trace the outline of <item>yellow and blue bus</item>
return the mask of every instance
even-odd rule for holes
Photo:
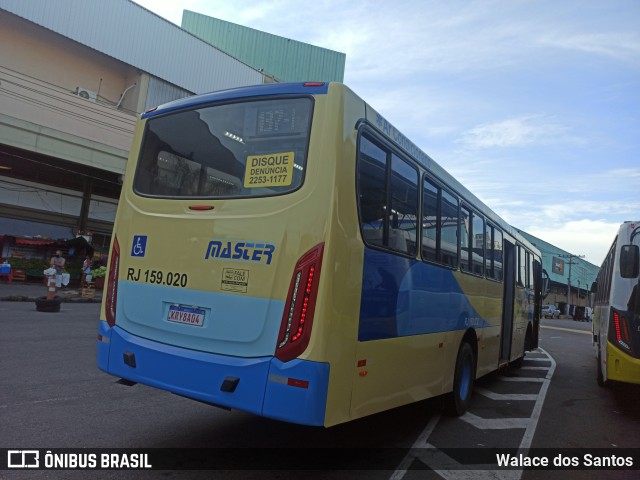
[[[542,290],[540,252],[379,114],[343,84],[314,82],[246,87],[186,98],[143,113],[135,132],[115,222],[98,337],[98,367],[130,384],[141,383],[214,405],[299,424],[330,426],[439,395],[453,414],[462,414],[469,405],[474,380],[507,364],[519,364],[527,351],[537,347]]]
[[[611,381],[640,384],[640,236],[640,221],[622,223],[607,256],[604,260],[592,289],[595,293],[595,303],[592,327],[593,333],[593,343],[597,364],[597,383],[601,386],[608,386]]]

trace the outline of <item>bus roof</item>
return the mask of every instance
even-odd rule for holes
[[[144,113],[141,118],[148,118],[178,110],[191,108],[210,103],[234,99],[273,95],[304,94],[308,95],[317,94],[326,94],[328,91],[329,83],[325,82],[306,82],[304,83],[284,83],[264,84],[252,86],[241,87],[192,96],[176,100],[159,106]]]

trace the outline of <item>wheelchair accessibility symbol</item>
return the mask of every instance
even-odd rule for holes
[[[136,257],[144,257],[146,252],[147,236],[145,235],[134,235],[132,245],[131,256]]]

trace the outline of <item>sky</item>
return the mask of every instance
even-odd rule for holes
[[[640,218],[640,0],[403,0],[396,2],[373,0],[318,0],[311,2],[288,0],[136,0],[139,4],[179,26],[184,9],[347,54],[344,82],[511,225],[599,266],[607,253],[622,221]]]

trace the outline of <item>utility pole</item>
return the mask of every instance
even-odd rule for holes
[[[574,264],[573,259],[576,258],[585,258],[585,255],[579,255],[568,254],[564,255],[558,255],[559,257],[564,258],[568,258],[569,269],[568,280],[567,301],[568,309],[571,303],[571,279],[572,265]]]

